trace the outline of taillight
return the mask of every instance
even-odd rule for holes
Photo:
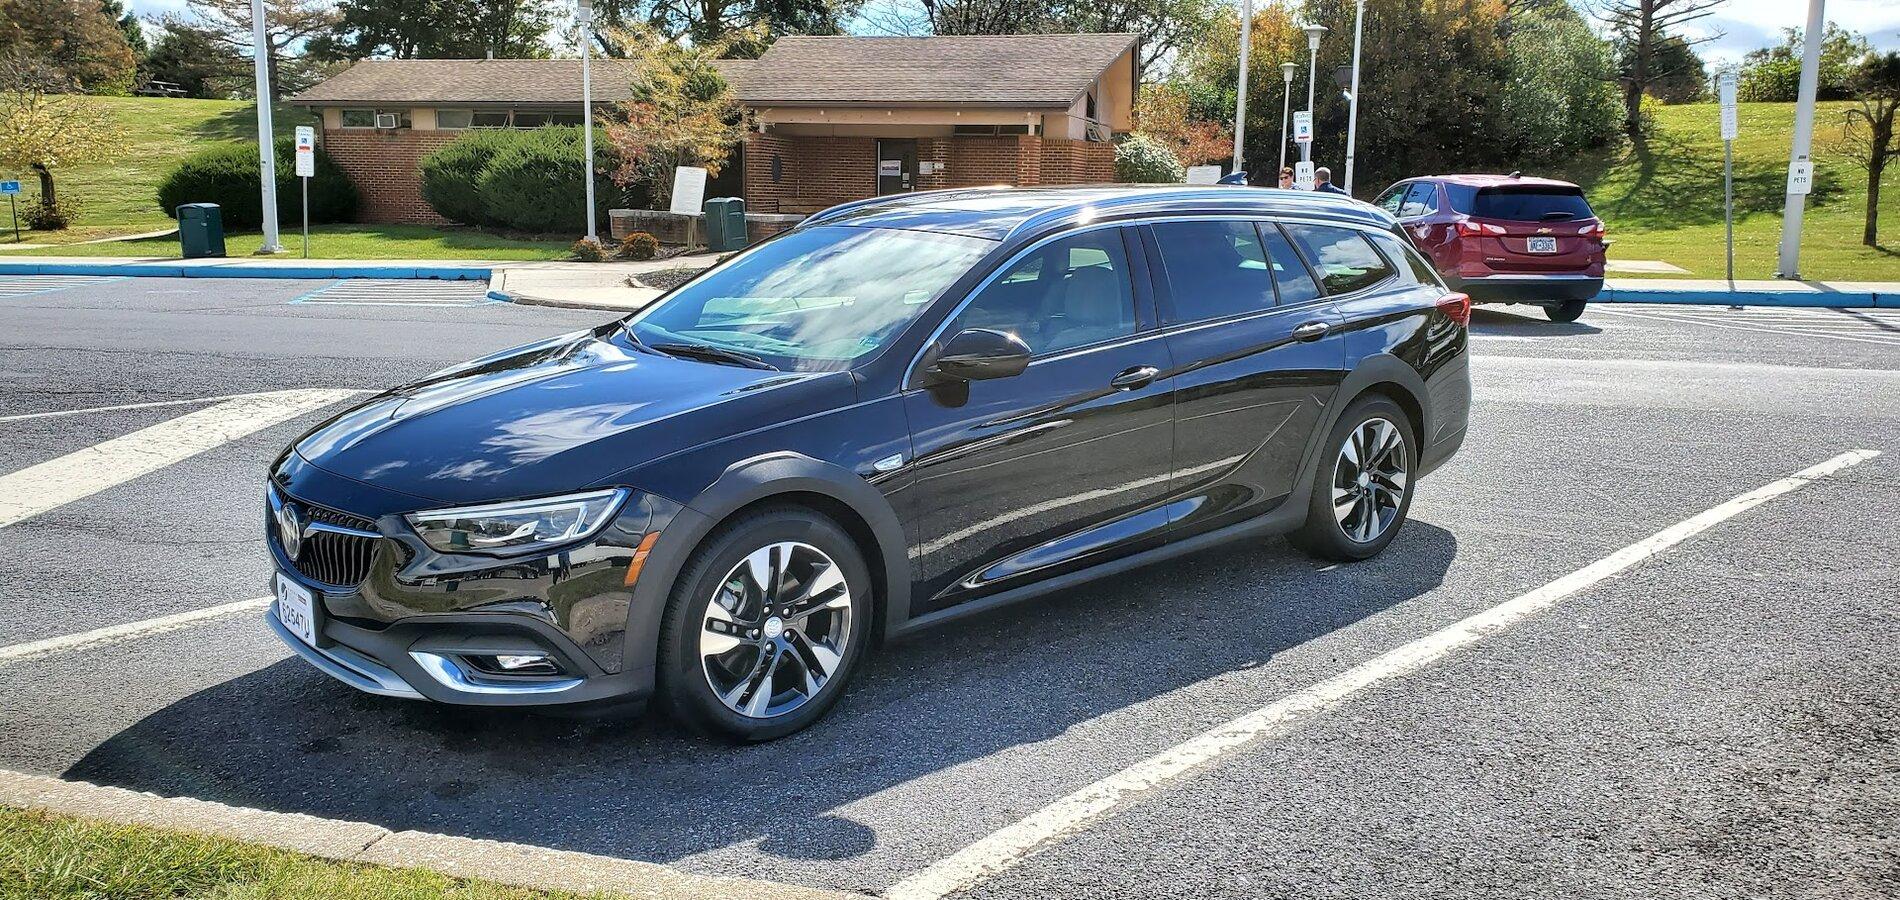
[[[1598,222],[1583,226],[1578,231],[1578,235],[1590,236],[1592,235],[1599,236],[1606,234],[1606,228],[1603,223]]]
[[[1507,232],[1505,228],[1495,225],[1475,222],[1468,219],[1460,219],[1457,224],[1458,230],[1461,235],[1472,236],[1477,236],[1485,234],[1498,235],[1505,235]]]
[[[1466,293],[1449,293],[1436,303],[1437,309],[1462,327],[1469,327],[1471,315],[1471,298]]]

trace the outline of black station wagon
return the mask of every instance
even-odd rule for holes
[[[1323,559],[1359,560],[1381,552],[1402,526],[1419,481],[1460,447],[1469,413],[1468,298],[1449,291],[1381,210],[1337,196],[1243,187],[1093,187],[922,193],[839,205],[720,264],[628,318],[482,358],[373,398],[302,436],[271,468],[266,529],[278,572],[269,624],[305,660],[362,691],[455,704],[578,707],[657,700],[684,722],[739,740],[768,739],[808,726],[832,706],[873,642],[1222,541],[1280,531]]]

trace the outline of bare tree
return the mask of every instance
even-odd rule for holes
[[[281,94],[285,87],[285,61],[292,57],[292,51],[308,39],[331,31],[339,21],[339,12],[326,0],[266,0],[266,34],[270,83],[273,94]],[[248,59],[252,54],[252,17],[250,0],[187,0],[188,16],[168,15],[161,20],[166,27],[197,31],[213,41]]]
[[[1878,247],[1878,219],[1881,185],[1887,164],[1900,156],[1900,144],[1895,141],[1896,116],[1900,113],[1900,51],[1881,54],[1869,53],[1848,77],[1849,87],[1857,93],[1858,103],[1846,111],[1842,139],[1837,149],[1867,172],[1867,194],[1862,244]]]
[[[1652,81],[1661,74],[1656,70],[1665,37],[1682,26],[1710,15],[1725,0],[1603,0],[1596,13],[1615,35],[1625,56],[1621,78],[1625,109],[1625,129],[1634,139],[1642,136],[1641,102]],[[1685,41],[1691,45],[1713,40],[1715,34],[1705,38]]]

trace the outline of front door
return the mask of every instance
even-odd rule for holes
[[[1167,491],[1172,467],[1171,361],[1149,313],[1139,312],[1130,269],[1131,256],[1121,227],[1103,227],[1055,239],[1025,252],[993,276],[941,332],[940,342],[968,327],[1014,332],[1036,353],[1026,371],[1013,377],[938,385],[906,391],[905,404],[913,439],[915,479],[898,496],[900,510],[912,527],[916,591],[913,612],[925,613],[1041,577],[1119,555],[1156,542],[1167,525],[1167,511],[1156,507]]]
[[[877,141],[878,193],[882,195],[910,192],[915,189],[918,165],[917,142],[911,139]]]

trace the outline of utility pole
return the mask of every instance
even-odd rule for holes
[[[1280,143],[1279,166],[1275,173],[1276,183],[1280,172],[1286,168],[1286,149],[1288,141],[1288,132],[1290,116],[1290,94],[1291,84],[1295,76],[1297,65],[1291,62],[1281,63],[1284,84],[1283,89],[1283,106],[1282,127]]]
[[[1248,86],[1251,23],[1253,18],[1253,0],[1242,0],[1241,7],[1238,72],[1232,171],[1237,172],[1243,171],[1243,147]]]
[[[1812,183],[1811,147],[1818,79],[1818,67],[1825,23],[1824,0],[1809,0],[1809,4],[1793,134],[1776,277],[1798,280],[1800,244],[1806,198]]]
[[[577,0],[576,17],[580,27],[580,39],[582,59],[583,127],[585,158],[584,182],[587,213],[587,239],[598,243],[594,166],[594,152],[592,128],[591,79],[590,65],[593,15],[592,0]]]
[[[1348,135],[1345,154],[1344,189],[1348,194],[1352,193],[1356,142],[1356,122],[1359,103],[1362,41],[1365,0],[1357,0],[1354,33],[1351,85],[1350,89]]]
[[[273,98],[270,86],[270,53],[267,33],[265,0],[251,0],[257,106],[263,238],[258,254],[273,254],[285,252],[280,241],[278,215],[275,187],[274,142],[271,107]]]

